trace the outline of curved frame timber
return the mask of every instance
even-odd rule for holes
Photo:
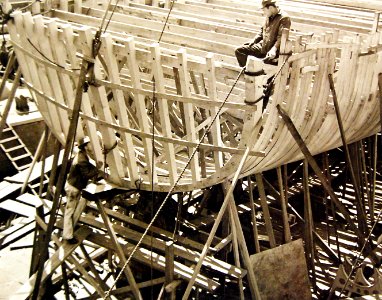
[[[96,29],[87,25],[16,11],[12,14],[13,18],[7,25],[24,78],[46,123],[61,142],[65,144],[81,61],[88,60],[93,65],[87,76],[88,89],[84,90],[77,136],[89,135],[93,151],[93,159],[108,166],[108,181],[122,188],[167,191],[175,184],[174,192],[204,188],[221,182],[234,174],[247,145],[256,139],[243,168],[242,176],[258,173],[304,157],[276,111],[277,104],[287,111],[313,155],[341,146],[341,139],[327,76],[332,73],[347,141],[353,142],[379,132],[378,89],[378,74],[382,72],[381,36],[378,32],[361,36],[344,36],[338,31],[315,36],[288,36],[288,32],[284,32],[280,59],[277,66],[265,65],[262,61],[250,60],[248,67],[263,70],[265,74],[254,77],[241,75],[241,70],[232,64],[227,52],[213,54],[209,48],[202,49],[202,42],[197,51],[174,44],[169,47],[112,31],[102,33],[100,52],[93,58],[93,45]],[[254,100],[268,78],[275,74],[274,90],[265,112],[261,112],[262,100],[255,105],[246,105],[243,99]],[[234,49],[231,43],[225,49]],[[179,28],[175,35],[182,36]]]

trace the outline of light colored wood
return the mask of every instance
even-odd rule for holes
[[[135,105],[137,112],[140,125],[142,131],[146,133],[150,133],[149,123],[146,106],[145,105],[145,99],[143,95],[138,92],[142,87],[140,80],[139,69],[136,63],[136,52],[134,40],[133,38],[129,38],[125,45],[128,65],[130,72],[133,87],[138,90],[134,95],[134,99]],[[142,139],[143,141],[145,154],[146,160],[145,158],[146,167],[148,171],[149,178],[153,178],[153,182],[157,182],[157,173],[155,168],[153,165],[153,148],[150,138],[147,137]]]
[[[105,89],[105,86],[96,86],[91,84],[89,87],[88,94],[91,99],[93,105],[99,119],[104,120],[108,123],[113,123],[113,118],[109,107]],[[109,179],[118,184],[127,174],[128,171],[124,170],[119,151],[119,147],[118,146],[109,152],[104,163],[108,163],[110,170],[110,174]],[[92,141],[92,143],[101,142],[104,149],[112,149],[115,143],[118,143],[116,136],[114,131],[107,127],[99,126],[98,129],[102,136],[101,141],[97,137],[97,141]],[[80,32],[80,36],[83,43],[83,50],[85,55],[92,58],[92,40],[94,37],[89,28]],[[102,78],[99,62],[97,59],[94,65],[94,75],[99,78]]]
[[[262,210],[264,215],[264,219],[266,226],[267,232],[269,239],[271,249],[272,248],[276,247],[276,243],[274,235],[272,223],[268,205],[265,192],[264,187],[262,176],[262,174],[255,174],[257,186],[259,191]]]
[[[158,92],[163,93],[165,92],[163,84],[164,80],[161,62],[161,56],[160,51],[159,44],[154,44],[150,47],[152,60],[153,61],[152,66],[153,77],[155,88]],[[168,108],[168,104],[166,99],[159,99],[158,103],[160,122],[162,130],[162,135],[166,137],[172,137],[171,128],[168,116],[169,113]],[[170,184],[174,184],[177,178],[177,169],[176,164],[174,159],[175,157],[174,145],[169,143],[164,145],[164,149],[167,163],[170,180]]]
[[[112,40],[109,34],[104,34],[102,40],[102,44],[105,48],[105,58],[108,69],[104,71],[108,73],[109,80],[113,83],[118,85],[122,82],[119,77],[119,72],[117,62],[113,53],[113,47]],[[129,178],[134,182],[139,179],[134,148],[130,146],[133,145],[133,137],[128,133],[123,133],[121,136],[123,145],[124,145],[123,149],[127,160],[127,166],[129,170]],[[113,99],[116,104],[117,115],[120,126],[124,127],[128,127],[130,123],[126,110],[127,110],[124,96],[121,90],[117,89],[112,90],[113,95]]]
[[[178,53],[179,68],[178,66],[180,83],[182,95],[189,97],[191,94],[190,88],[187,62],[187,54],[183,48]],[[194,119],[194,109],[192,104],[188,103],[183,105],[184,111],[184,119],[185,121],[184,128],[186,135],[186,137],[189,142],[198,141],[195,128],[196,126]],[[199,154],[197,151],[190,162],[190,166],[192,177],[193,182],[199,181],[201,177],[199,163]],[[194,148],[189,148],[188,153],[189,157],[194,151]]]
[[[122,264],[122,268],[121,272],[125,274],[132,288],[132,291],[136,299],[142,299],[142,296],[138,287],[135,280],[134,276],[130,267],[127,263],[127,260],[124,253],[122,248],[118,241],[112,224],[104,209],[101,201],[98,198],[96,201],[98,209],[100,213],[106,228],[111,240],[115,246],[117,254]]]
[[[62,67],[66,66],[67,52],[65,48],[65,43],[58,38],[58,28],[57,23],[53,20],[52,20],[46,24],[48,28],[47,29],[49,33],[49,40],[51,45],[55,45],[55,47],[51,47],[52,49],[52,60]],[[75,95],[74,91],[75,89],[73,82],[68,74],[61,72],[57,71],[57,74],[60,78],[63,96],[63,101],[69,107],[73,107],[74,103]],[[82,126],[77,126],[77,136],[84,136]],[[78,66],[77,64],[73,64],[73,57],[71,61],[72,66],[77,68]],[[69,41],[70,32],[69,34],[69,30],[66,35],[67,37],[66,41]],[[61,110],[61,114],[64,114],[66,118],[70,117]],[[74,48],[70,48],[70,44],[68,44],[69,50]]]
[[[304,157],[280,120],[276,107],[279,103],[290,115],[313,154],[340,146],[340,137],[336,130],[333,107],[327,80],[328,71],[334,73],[344,120],[344,127],[350,142],[376,133],[379,117],[374,110],[378,86],[374,75],[381,71],[380,33],[368,34],[374,21],[374,14],[369,11],[351,8],[348,16],[343,14],[343,8],[331,5],[320,7],[317,3],[302,1],[306,14],[305,22],[295,1],[281,3],[291,15],[292,21],[301,31],[283,35],[278,66],[264,69],[267,74],[276,73],[274,92],[264,114],[257,108],[243,103],[246,94],[251,96],[251,89],[242,76],[235,82],[240,71],[234,55],[234,48],[251,38],[261,26],[264,17],[254,9],[258,5],[234,0],[190,1],[184,4],[176,3],[169,19],[168,28],[158,49],[154,51],[152,44],[159,36],[161,25],[166,19],[168,10],[133,2],[118,5],[108,28],[109,46],[104,45],[95,61],[96,83],[99,87],[90,86],[89,92],[84,94],[79,135],[86,134],[90,136],[95,161],[103,162],[102,146],[111,147],[118,139],[118,146],[107,157],[112,181],[124,188],[136,188],[134,180],[142,180],[141,189],[150,190],[154,181],[154,191],[168,191],[187,162],[191,150],[199,146],[204,158],[203,164],[195,157],[180,179],[174,191],[184,191],[207,187],[221,182],[234,174],[252,132],[257,132],[251,154],[243,167],[242,176],[258,173]],[[66,121],[54,122],[58,112],[64,116],[70,113],[71,88],[75,89],[80,57],[76,56],[84,50],[90,56],[91,40],[104,10],[96,8],[89,11],[89,16],[56,10],[52,15],[60,18],[53,21],[48,16],[38,17],[39,28],[25,26],[23,22],[36,23],[32,17],[15,12],[15,24],[8,24],[18,59],[25,62],[22,72],[46,121],[63,143],[65,134],[61,124]],[[38,36],[37,29],[47,34],[48,46],[42,45],[48,55],[65,70],[48,61],[32,48],[27,38],[37,41],[45,39]],[[153,94],[152,71],[160,73],[155,93],[162,116],[153,120],[153,115],[148,114],[149,102]],[[225,99],[225,103],[207,135],[199,141]],[[41,77],[58,84],[60,91],[55,91]],[[129,49],[130,40],[126,38],[126,33],[134,35],[134,50]],[[326,33],[332,24],[341,29]],[[81,14],[94,5],[81,7]],[[84,30],[90,33],[87,39],[82,38]],[[117,104],[125,102],[126,108],[119,109]],[[304,31],[308,28],[314,29],[313,34]],[[163,111],[167,114],[167,120],[163,122]],[[111,75],[107,62],[112,62]],[[246,12],[254,11],[250,18]],[[292,57],[285,56],[291,51]]]
[[[216,72],[214,60],[214,55],[211,53],[209,53],[206,58],[207,75],[208,85],[208,96],[211,101],[217,100],[215,74]],[[211,130],[212,138],[214,145],[221,145],[221,131],[218,117],[216,119],[212,125]],[[222,159],[222,153],[214,151],[214,156],[215,166],[216,170],[221,168],[223,164]],[[210,110],[210,116],[213,118],[218,112],[218,108],[215,107]]]
[[[53,256],[45,263],[45,267],[43,271],[42,283],[51,275],[54,270],[60,266],[64,261],[74,250],[77,246],[76,244],[72,245],[68,244],[64,244],[64,245],[57,249]],[[15,300],[18,299],[24,299],[27,297],[29,297],[33,290],[36,277],[36,273],[30,277],[28,281],[18,290],[14,293],[11,299]],[[83,228],[79,230],[76,234],[76,238],[81,242],[90,233],[90,229]]]

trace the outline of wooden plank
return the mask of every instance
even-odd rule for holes
[[[9,199],[0,203],[0,208],[26,217],[32,217],[34,216],[36,212],[35,208],[32,207],[28,205],[20,203],[10,199]]]
[[[242,278],[246,275],[246,271],[240,268],[227,263],[211,256],[207,256],[203,262],[203,266],[215,271],[234,278]],[[174,244],[174,254],[193,263],[198,261],[199,256],[199,252],[193,250],[177,244]],[[115,224],[113,228],[117,234],[123,236],[125,239],[130,240],[137,242],[141,239],[142,235],[141,233],[120,225]],[[142,239],[142,244],[148,247],[152,247],[161,251],[165,251],[166,246],[166,242],[159,237],[146,237]],[[98,228],[104,228],[104,226],[93,218],[88,216],[81,217],[81,221],[89,225],[94,226]]]
[[[134,260],[138,261],[154,268],[161,271],[165,271],[165,257],[144,248],[139,247],[134,255]],[[200,287],[212,292],[218,288],[220,284],[214,280],[207,277],[201,274],[197,274],[195,284]],[[174,262],[174,273],[181,278],[185,280],[190,280],[193,271],[192,267],[187,266],[179,262]],[[104,235],[94,233],[87,239],[94,243],[110,249],[115,250],[115,247],[111,241],[107,239]],[[133,248],[124,245],[123,249],[126,255],[130,255]]]
[[[35,226],[34,216],[29,218],[25,218],[23,221],[4,230],[0,233],[0,249],[3,249],[13,243],[19,240],[25,236],[29,234],[35,230],[36,224]]]
[[[43,202],[38,196],[28,193],[23,193],[15,199],[15,200],[28,205],[36,208],[37,207],[41,206],[43,203]],[[44,201],[45,203],[47,202],[45,201]]]
[[[43,283],[65,260],[75,249],[78,245],[80,243],[90,234],[91,230],[89,228],[81,227],[75,234],[76,238],[78,239],[79,243],[71,245],[66,243],[59,247],[52,257],[45,263],[45,267],[43,271],[41,283]],[[28,281],[18,290],[14,293],[10,299],[14,300],[19,299],[24,299],[30,296],[34,288],[34,284],[36,279],[36,273],[30,277]]]
[[[11,194],[21,189],[22,185],[21,183],[11,183],[13,182],[2,181],[0,184],[0,200],[2,200],[7,197]]]

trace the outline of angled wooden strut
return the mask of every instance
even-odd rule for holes
[[[380,126],[380,131],[382,134],[382,74],[381,72],[378,76],[379,95],[380,101],[380,122],[381,128]],[[381,140],[382,142],[382,139]]]
[[[48,250],[50,239],[51,234],[53,230],[56,219],[56,213],[58,209],[60,196],[66,180],[66,172],[70,155],[74,141],[77,127],[82,100],[83,89],[85,82],[89,63],[84,59],[82,62],[81,69],[78,82],[75,101],[73,107],[72,119],[71,120],[68,135],[66,142],[62,164],[61,171],[57,182],[56,191],[54,197],[45,239],[43,249],[41,249],[41,253],[39,267],[36,277],[34,290],[32,299],[35,300],[38,298],[40,287],[41,278],[42,278],[45,261],[48,257]]]
[[[107,230],[113,243],[116,248],[116,251],[118,256],[121,261],[121,262],[124,267],[122,271],[124,272],[132,288],[132,292],[134,293],[135,299],[143,299],[136,282],[132,272],[129,266],[126,264],[127,260],[124,252],[120,244],[117,240],[117,237],[110,220],[100,200],[97,197],[96,203]]]
[[[358,221],[362,231],[367,233],[366,216],[363,206],[361,202],[361,198],[359,188],[356,179],[352,161],[351,160],[347,141],[342,121],[340,110],[338,103],[337,96],[334,84],[333,75],[329,74],[328,76],[330,85],[330,88],[332,92],[333,100],[334,105],[341,136],[342,141],[345,152],[346,161],[349,168],[354,190],[355,192],[357,212],[358,212]]]
[[[346,220],[351,228],[362,242],[366,241],[366,236],[359,229],[351,218],[350,213],[347,209],[339,200],[335,194],[327,179],[320,168],[310,152],[296,128],[292,121],[285,111],[278,104],[277,107],[279,113],[286,125],[288,129],[294,138],[300,149],[304,155],[306,159],[320,181],[322,185],[332,200],[339,210],[344,216]],[[366,248],[369,252],[371,247],[367,243]],[[376,262],[379,260],[375,257],[371,258]]]
[[[195,266],[193,275],[189,282],[185,292],[181,300],[187,300],[189,296],[197,275],[200,271],[202,263],[206,256],[209,248],[212,242],[214,236],[221,221],[228,206],[232,200],[232,196],[234,188],[238,180],[244,164],[248,156],[253,143],[249,143],[237,169],[235,175],[232,180],[231,186],[227,192],[224,200],[220,210],[216,218],[208,238],[201,253],[199,260],[196,266]],[[247,266],[248,275],[250,288],[253,299],[260,299],[260,295],[254,273],[250,263],[250,260],[248,250],[243,246],[242,251],[243,258]],[[232,209],[233,215],[237,223],[238,220],[237,210]],[[241,236],[244,233],[240,230],[238,232]],[[254,139],[250,139],[250,141],[254,142]]]

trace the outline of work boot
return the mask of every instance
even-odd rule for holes
[[[16,102],[16,112],[21,115],[26,114],[30,113],[29,112],[28,98],[22,95],[19,96],[21,97],[17,97],[15,98]]]

